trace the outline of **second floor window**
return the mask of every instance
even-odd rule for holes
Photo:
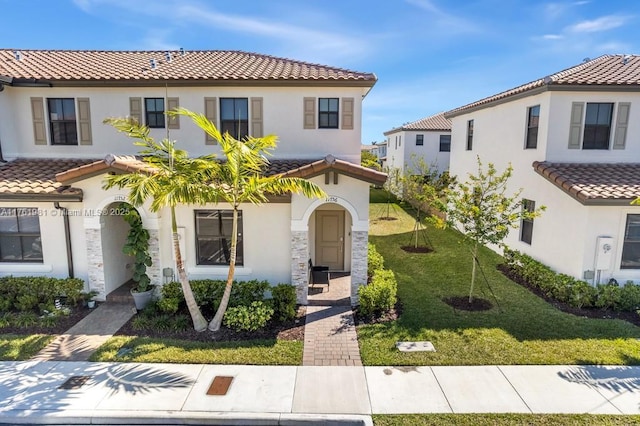
[[[451,144],[451,135],[440,135],[439,146],[439,151],[442,152],[450,152]]]
[[[467,129],[467,137],[466,150],[470,151],[471,150],[473,149],[473,144],[474,124],[474,120],[468,120]]]
[[[51,145],[78,145],[76,120],[75,103],[73,98],[48,98],[47,101],[51,138]]]
[[[527,129],[525,148],[528,149],[536,149],[537,147],[538,132],[540,109],[540,105],[536,105],[528,108]]]
[[[418,135],[416,135],[416,146],[423,146],[424,144],[424,135],[420,134]]]
[[[231,240],[232,232],[232,210],[199,210],[195,212],[196,230],[196,243],[197,265],[229,265],[230,261]],[[236,264],[243,265],[243,252],[242,211],[238,212],[238,234]]]
[[[248,135],[248,98],[221,98],[220,103],[221,131],[223,134],[227,132],[234,138],[238,140],[244,140]]]
[[[164,98],[145,98],[145,122],[148,128],[165,128],[165,119]]]
[[[609,149],[609,145],[611,130],[611,126],[613,107],[613,103],[587,103],[586,108],[583,143],[583,149]]]
[[[38,262],[42,263],[43,259],[38,211],[34,208],[0,208],[0,262]]]
[[[318,116],[319,128],[329,128],[338,129],[339,98],[319,98],[319,105]]]

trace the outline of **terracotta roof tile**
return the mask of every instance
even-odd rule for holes
[[[542,78],[538,79],[508,90],[446,112],[445,116],[450,117],[517,95],[526,93],[535,89],[544,90],[551,90],[565,86],[640,86],[640,55],[604,55]]]
[[[364,82],[373,87],[377,77],[373,74],[248,52],[216,50],[198,51],[185,51],[183,56],[180,51],[170,51],[171,62],[165,58],[166,52],[156,51],[77,51],[55,50],[19,50],[21,59],[15,59],[15,50],[7,49],[0,49],[0,75],[16,79],[33,79],[57,82],[100,81],[104,82],[185,80],[192,81],[258,80],[339,81]],[[151,59],[155,59],[156,67],[152,70]]]
[[[384,133],[386,135],[399,131],[413,130],[414,131],[451,131],[451,121],[444,116],[444,112],[443,112],[412,122],[408,123],[396,128],[394,128]]]
[[[608,205],[623,204],[628,204],[635,199],[640,196],[640,163],[552,163],[535,161],[533,165],[535,171],[580,202],[585,205],[600,204]]]
[[[96,160],[76,159],[16,159],[16,160],[0,165],[0,199],[50,199],[73,199],[78,200],[82,199],[82,191],[74,188],[68,188],[55,179],[56,174],[68,169],[85,165]]]

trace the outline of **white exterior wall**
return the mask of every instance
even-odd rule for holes
[[[420,157],[431,170],[435,168],[440,174],[449,168],[450,152],[440,152],[440,135],[446,135],[451,133],[449,132],[423,131],[404,131],[404,138],[405,142],[404,147],[405,168],[414,169],[415,162],[414,158],[419,161]],[[423,135],[423,146],[416,145],[416,141],[417,135]]]
[[[621,282],[631,279],[640,280],[640,271],[620,270],[620,266],[626,214],[640,211],[638,207],[614,206],[584,206],[533,170],[532,163],[536,161],[565,162],[638,162],[640,158],[640,145],[636,142],[640,133],[640,109],[632,104],[626,150],[568,150],[569,122],[572,101],[595,102],[632,102],[639,97],[634,94],[615,94],[555,92],[546,92],[537,95],[515,100],[452,118],[452,130],[451,173],[458,176],[459,181],[465,181],[469,173],[477,174],[476,156],[480,157],[484,165],[491,162],[502,172],[510,162],[514,170],[509,185],[511,193],[523,187],[521,197],[535,201],[537,207],[544,205],[548,208],[540,217],[535,219],[531,245],[519,241],[519,228],[512,231],[505,241],[508,246],[528,254],[559,272],[582,279],[584,271],[594,269],[597,236],[613,236],[615,244],[611,270],[601,272],[601,283],[612,277]],[[540,105],[540,116],[537,149],[524,149],[527,120],[527,107]],[[474,118],[474,131],[473,148],[470,152],[466,150],[467,122]]]
[[[580,163],[591,162],[607,163],[618,162],[640,162],[640,93],[634,92],[575,92],[553,91],[551,95],[551,101],[549,106],[550,117],[554,117],[549,124],[549,142],[546,160],[552,162],[576,162]],[[630,102],[631,104],[625,149],[594,150],[568,149],[571,107],[572,102],[597,103],[595,102],[614,103],[610,141],[610,148],[613,143],[613,136],[617,114],[617,103],[622,102]]]
[[[273,158],[319,159],[329,154],[341,159],[360,164],[362,98],[366,89],[343,87],[326,88],[310,87],[280,87],[169,87],[166,91],[164,87],[100,88],[66,87],[43,88],[7,87],[0,95],[0,137],[4,158],[103,158],[107,153],[122,154],[136,154],[138,150],[129,138],[102,122],[105,118],[129,116],[129,97],[178,97],[180,106],[200,113],[204,112],[204,97],[218,97],[218,115],[220,98],[237,97],[246,98],[263,97],[263,124],[264,134],[275,134],[280,139]],[[90,99],[91,121],[93,144],[68,146],[35,145],[30,101],[32,97],[53,98],[71,98],[86,97]],[[354,97],[354,130],[332,129],[303,129],[303,101],[304,97]],[[205,145],[205,134],[185,117],[180,117],[180,129],[170,129],[170,138],[179,142],[179,147],[188,151],[192,156],[219,151],[217,146]],[[151,135],[158,139],[166,138],[166,129],[151,129]],[[340,104],[340,127],[342,124],[342,104]],[[249,121],[251,121],[251,110],[249,105]],[[47,138],[49,133],[47,124]]]
[[[398,169],[402,170],[404,166],[405,162],[404,146],[405,142],[404,132],[398,131],[387,135],[387,145],[386,166],[389,170]]]

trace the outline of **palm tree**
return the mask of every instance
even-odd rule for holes
[[[103,121],[136,140],[135,145],[142,147],[140,153],[148,166],[137,172],[117,175],[108,175],[103,186],[105,190],[114,187],[129,189],[128,201],[136,208],[151,199],[150,210],[155,213],[165,207],[169,207],[171,220],[173,244],[178,274],[185,300],[196,331],[204,331],[207,327],[207,322],[196,302],[185,271],[180,248],[175,211],[175,206],[183,204],[205,204],[213,198],[213,189],[208,184],[218,172],[219,164],[213,155],[189,158],[187,152],[175,148],[175,142],[165,139],[158,143],[149,134],[149,128],[142,126],[132,119],[113,118]]]
[[[204,116],[179,107],[174,113],[190,117],[196,124],[219,143],[224,157],[210,183],[214,196],[212,200],[214,203],[223,202],[228,203],[233,208],[233,216],[229,266],[227,281],[221,302],[214,317],[209,324],[209,330],[216,331],[220,328],[230,297],[235,270],[237,241],[238,213],[241,203],[261,204],[268,201],[268,195],[277,195],[294,192],[301,193],[307,197],[322,197],[326,195],[323,190],[311,182],[302,178],[286,177],[281,175],[269,176],[264,175],[265,170],[269,163],[266,157],[276,146],[277,138],[272,135],[260,138],[248,137],[241,141],[234,138],[227,132],[223,136],[218,129]]]

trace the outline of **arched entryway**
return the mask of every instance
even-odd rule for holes
[[[102,251],[103,255],[104,283],[105,294],[108,294],[121,286],[131,279],[133,275],[133,265],[134,259],[130,256],[124,254],[122,249],[126,242],[130,227],[123,217],[127,206],[133,209],[127,203],[115,202],[106,206],[102,213],[100,218]]]

